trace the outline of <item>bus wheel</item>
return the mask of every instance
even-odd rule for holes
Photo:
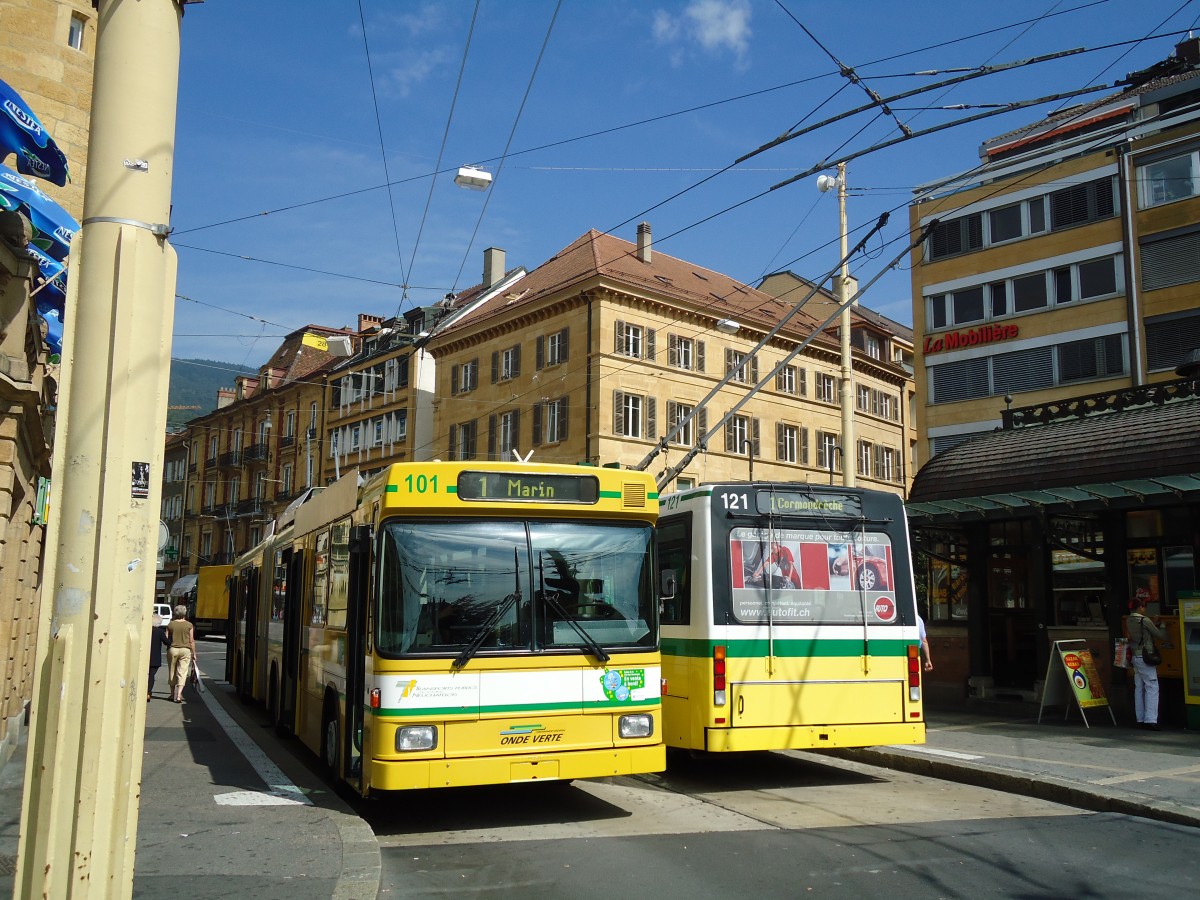
[[[324,708],[321,738],[321,758],[322,764],[330,778],[336,780],[337,776],[339,729],[337,708],[336,703],[331,696],[327,695]]]

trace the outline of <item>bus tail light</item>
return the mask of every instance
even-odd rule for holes
[[[910,701],[915,702],[920,701],[920,685],[921,669],[920,650],[918,645],[908,645],[907,650],[907,664],[909,695]]]
[[[668,679],[664,677],[660,679],[661,696],[668,696]]]
[[[381,691],[378,687],[370,691],[369,698],[369,706],[373,709],[381,709]]]
[[[726,645],[714,645],[713,652],[713,678],[714,706],[726,706],[726,686]]]

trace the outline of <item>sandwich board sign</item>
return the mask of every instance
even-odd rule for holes
[[[1108,707],[1114,726],[1117,722],[1108,701],[1103,683],[1090,650],[1085,640],[1065,640],[1054,642],[1051,650],[1038,720],[1040,724],[1044,708],[1062,703],[1065,707],[1064,721],[1072,705],[1078,706],[1086,727],[1090,728],[1086,712],[1088,708]]]

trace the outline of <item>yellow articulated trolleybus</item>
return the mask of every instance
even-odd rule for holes
[[[924,743],[919,644],[907,524],[900,497],[870,490],[810,486],[804,483],[724,483],[665,495],[657,531],[659,563],[676,590],[667,590],[662,615],[665,738],[668,746],[714,752]]]
[[[237,562],[231,588],[234,643],[229,677],[244,696],[266,704],[278,724],[316,752],[335,781],[343,781],[362,794],[405,789],[599,777],[661,771],[666,765],[660,718],[662,689],[658,626],[659,594],[652,533],[659,507],[656,483],[645,473],[581,466],[522,463],[433,462],[394,464],[360,486],[352,473],[295,508],[294,519]]]

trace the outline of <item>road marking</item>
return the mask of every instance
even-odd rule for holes
[[[1200,765],[1180,768],[1156,770],[1092,780],[1089,782],[1098,785],[1112,785],[1136,781],[1140,781],[1163,777],[1172,777],[1184,775],[1191,775],[1200,773]]]
[[[210,691],[206,689],[199,693],[209,711],[270,790],[266,792],[258,791],[237,791],[213,795],[217,805],[236,806],[299,805],[311,807],[312,803],[302,792],[223,709],[218,701],[210,696]]]
[[[984,758],[983,756],[968,754],[918,745],[889,745],[885,749],[906,751],[924,754],[963,760],[976,760]]]

